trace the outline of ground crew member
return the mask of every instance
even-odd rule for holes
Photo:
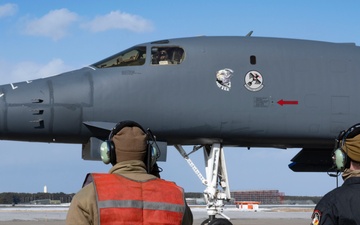
[[[193,217],[191,212],[185,201],[183,189],[172,182],[166,181],[157,177],[158,173],[156,162],[157,152],[154,148],[154,139],[151,133],[146,131],[138,124],[132,121],[125,121],[117,124],[110,134],[109,139],[102,144],[101,150],[102,158],[105,163],[111,162],[113,166],[110,170],[109,174],[89,174],[86,179],[83,187],[73,198],[66,219],[66,224],[71,225],[75,224],[79,225],[86,224],[102,225],[113,224],[193,224]]]
[[[360,124],[356,124],[345,131],[341,131],[336,141],[336,146],[333,155],[334,164],[339,172],[343,172],[342,175],[344,182],[341,186],[331,191],[324,196],[316,206],[312,215],[312,225],[353,225],[360,224],[360,147]]]

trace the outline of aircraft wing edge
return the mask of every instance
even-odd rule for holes
[[[291,159],[291,163],[287,166],[295,172],[334,172],[332,159],[331,157],[331,153],[334,149],[324,148],[303,148],[300,152]]]
[[[95,121],[84,121],[83,124],[88,127],[92,128],[103,129],[101,130],[106,130],[110,131],[111,130],[115,127],[116,123],[112,122]]]

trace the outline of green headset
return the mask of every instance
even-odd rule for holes
[[[149,128],[146,132],[141,125],[133,121],[128,120],[117,123],[110,133],[107,140],[104,141],[100,146],[100,153],[102,161],[106,164],[110,163],[115,166],[116,162],[116,156],[115,145],[112,140],[113,136],[117,134],[121,130],[126,127],[137,127],[141,129],[147,137],[147,151],[144,164],[145,163],[147,168],[147,172],[150,173],[160,155],[160,151],[157,145],[156,140]]]
[[[346,146],[345,148],[346,139],[348,138],[352,138],[360,134],[360,123],[358,123],[349,128],[349,129],[341,131],[335,141],[335,146],[334,150],[332,154],[332,158],[334,165],[334,166],[337,170],[338,171],[343,172],[345,168],[349,168],[350,166],[350,160],[348,160],[347,151]],[[340,140],[341,142],[341,147],[340,144]]]

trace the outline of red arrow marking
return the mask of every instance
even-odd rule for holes
[[[277,103],[282,106],[285,105],[298,105],[298,101],[287,101],[282,99],[277,102]]]

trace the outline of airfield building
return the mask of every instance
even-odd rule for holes
[[[260,190],[254,191],[250,190],[252,191],[232,191],[231,194],[232,200],[233,198],[235,202],[242,201],[249,201],[260,202],[260,204],[282,204],[284,200],[284,193],[280,192],[277,190]]]

